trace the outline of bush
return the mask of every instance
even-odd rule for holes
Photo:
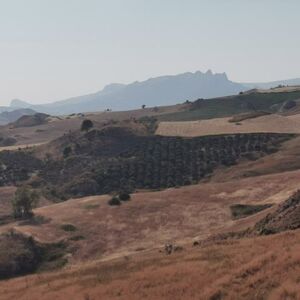
[[[63,153],[64,158],[66,158],[71,154],[72,150],[73,149],[69,146],[68,146],[64,148]]]
[[[80,175],[80,177],[76,177],[70,182],[62,186],[62,193],[70,195],[74,197],[81,197],[86,196],[93,195],[97,194],[99,190],[99,186],[97,182],[93,179],[91,178],[93,174],[86,172]]]
[[[28,238],[18,234],[11,232],[11,233],[0,235],[0,279],[4,279],[12,277],[18,275],[23,275],[34,271],[37,267],[39,263],[39,250],[32,238]]]
[[[68,232],[73,232],[77,230],[77,229],[74,225],[70,224],[64,224],[60,226],[61,229]]]
[[[233,218],[235,219],[244,218],[251,215],[255,214],[272,206],[272,204],[253,205],[241,204],[235,204],[230,206],[231,213]]]
[[[32,208],[36,207],[36,206],[39,199],[39,196],[35,191],[31,190],[27,187],[23,186],[23,187],[18,188],[15,193],[15,195],[12,201],[13,211],[14,217],[17,218],[28,218],[33,216]]]
[[[130,194],[124,192],[119,194],[119,199],[122,201],[126,201],[130,200],[131,197]]]
[[[117,206],[121,205],[121,202],[119,198],[117,197],[112,197],[108,202],[109,205],[112,206]]]
[[[80,235],[76,235],[69,238],[70,241],[78,241],[83,240],[86,238],[84,236]]]
[[[65,257],[66,245],[61,242],[53,244],[42,244],[35,242],[32,237],[27,237],[12,231],[8,233],[0,235],[0,280],[10,278],[15,276],[24,275],[38,271],[50,271],[64,266],[67,261]]]
[[[92,121],[88,119],[86,119],[82,122],[81,127],[81,131],[89,131],[89,129],[93,128],[94,125]]]

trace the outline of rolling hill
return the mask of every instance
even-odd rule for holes
[[[36,113],[35,111],[29,108],[22,108],[20,109],[16,109],[8,111],[4,111],[0,113],[0,125],[5,125],[14,122],[20,118],[21,117],[26,115],[27,117]]]
[[[45,116],[48,122],[33,122],[34,118],[23,117],[13,125],[0,127],[0,134],[15,139],[17,149],[0,148],[0,238],[0,299],[100,299],[209,299],[257,299],[295,299],[299,298],[299,249],[300,245],[299,192],[300,167],[299,106],[299,91],[289,91],[285,89],[264,92],[256,90],[239,95],[191,102],[179,105],[122,112],[107,112],[87,114],[74,114],[62,117]],[[28,219],[13,219],[11,201],[18,186],[25,184],[40,195],[39,205],[34,210],[34,216]],[[120,192],[130,193],[130,198],[115,206],[111,205],[111,198],[120,197]],[[95,126],[87,132],[80,131],[80,124],[85,119],[91,119]],[[44,144],[26,148],[27,144],[40,142]]]

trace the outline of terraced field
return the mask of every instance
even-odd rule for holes
[[[49,160],[42,167],[39,174],[39,183],[45,185],[49,190],[56,189],[58,195],[60,194],[67,198],[123,191],[133,191],[137,189],[160,189],[197,183],[202,179],[212,174],[217,168],[235,165],[242,159],[247,160],[253,160],[277,151],[282,143],[292,138],[293,135],[285,134],[246,134],[211,136],[194,138],[186,138],[137,135],[116,127],[105,131],[92,131],[78,139],[70,139],[66,137],[60,141],[71,150],[69,157],[56,160]],[[84,167],[85,173],[80,172]]]
[[[176,136],[191,137],[207,135],[229,134],[248,133],[264,133],[268,132],[273,133],[293,133],[300,134],[300,115],[284,116],[273,114],[237,122],[230,122],[231,118],[216,118],[208,120],[192,121],[185,121],[177,122],[173,121],[167,122],[160,122],[157,129],[156,134],[166,136]]]

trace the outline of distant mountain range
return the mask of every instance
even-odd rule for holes
[[[29,108],[22,108],[20,109],[14,109],[0,112],[0,125],[6,125],[6,124],[14,122],[23,116],[30,116],[35,114],[36,112],[33,110]]]
[[[300,79],[285,80],[267,83],[239,83],[230,81],[225,73],[213,73],[210,70],[205,73],[198,71],[194,73],[185,73],[177,75],[156,77],[140,82],[134,82],[128,85],[115,83],[108,85],[102,90],[98,92],[90,94],[67,99],[47,104],[33,105],[24,101],[16,99],[12,100],[8,110],[24,108],[53,115],[59,115],[84,112],[102,111],[107,109],[116,110],[127,110],[140,108],[142,105],[151,106],[171,105],[183,102],[186,100],[194,100],[200,98],[206,99],[224,96],[233,95],[246,90],[254,88],[268,88],[276,86],[280,84],[289,85],[296,85],[300,84]]]

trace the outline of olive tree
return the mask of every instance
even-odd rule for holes
[[[81,127],[81,131],[86,131],[86,132],[90,130],[92,128],[93,128],[94,125],[92,121],[88,119],[86,119],[82,122]]]
[[[15,218],[28,218],[32,216],[33,214],[32,210],[36,207],[37,204],[39,199],[39,195],[36,192],[25,186],[22,186],[17,189],[15,193],[13,200],[12,198],[12,203],[13,213]]]

